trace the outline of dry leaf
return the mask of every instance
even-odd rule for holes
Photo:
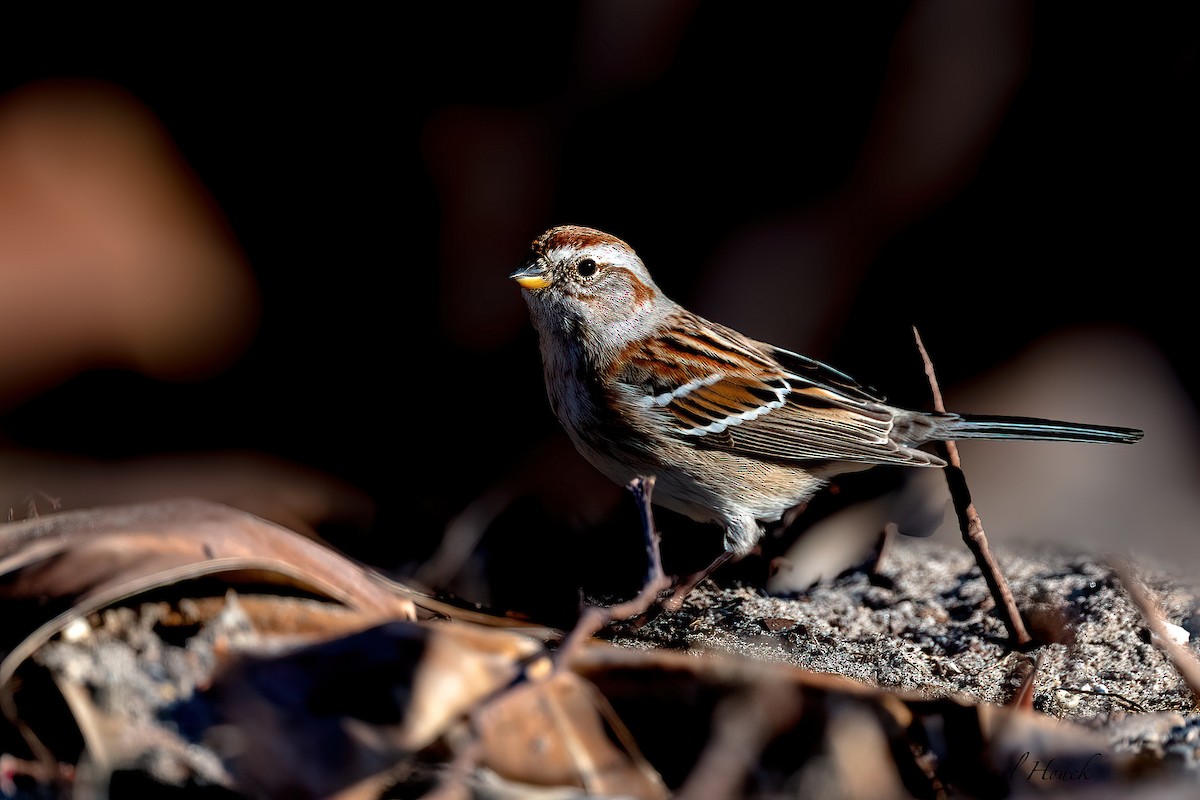
[[[0,702],[11,721],[20,719],[9,686],[18,668],[34,651],[71,622],[94,611],[153,589],[200,577],[243,578],[289,585],[327,597],[363,614],[362,625],[387,619],[410,619],[416,615],[412,603],[369,570],[307,538],[243,512],[209,502],[185,499],[148,504],[100,508],[49,515],[0,527],[0,600],[8,601],[3,646],[11,648],[0,665]]]
[[[515,634],[456,623],[413,623],[395,622],[274,657],[245,657],[230,663],[214,677],[211,688],[202,695],[222,722],[206,736],[227,760],[238,787],[263,796],[319,797],[358,784],[369,776],[392,772],[406,757],[428,746],[465,718],[473,707],[510,685],[543,647],[539,641]]]
[[[0,599],[94,606],[103,601],[111,602],[180,580],[224,574],[246,576],[297,587],[382,618],[412,618],[416,614],[411,602],[390,590],[369,570],[322,545],[250,514],[207,501],[180,499],[138,505],[103,507],[49,515],[0,527]]]
[[[546,680],[523,684],[482,708],[475,717],[483,749],[482,762],[500,775],[515,781],[544,786],[577,786],[592,794],[626,796],[640,798],[666,798],[667,791],[658,775],[637,751],[628,737],[618,746],[606,732],[606,721],[617,727],[618,736],[624,730],[594,687],[574,674],[560,671]]]

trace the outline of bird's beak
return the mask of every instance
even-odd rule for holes
[[[540,258],[535,258],[508,276],[517,281],[521,287],[531,290],[543,289],[550,285],[546,262]]]

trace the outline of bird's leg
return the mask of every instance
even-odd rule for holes
[[[726,521],[724,538],[725,550],[705,568],[688,576],[677,583],[670,597],[659,605],[666,611],[675,612],[680,608],[686,596],[720,567],[736,555],[738,559],[751,552],[757,551],[764,532],[757,520],[749,515],[733,517]]]
[[[660,603],[664,611],[671,612],[678,611],[687,595],[691,593],[696,587],[733,556],[732,552],[725,550],[706,567],[686,577],[681,581],[677,583],[670,597]]]
[[[560,666],[568,663],[583,641],[588,639],[614,621],[635,618],[633,625],[635,630],[646,622],[648,612],[660,594],[670,586],[670,579],[663,573],[659,545],[659,535],[655,526],[651,504],[651,495],[655,480],[654,476],[638,476],[626,486],[638,502],[648,558],[648,571],[642,590],[630,600],[607,607],[591,606],[582,613],[579,620],[560,646],[556,659]]]
[[[676,582],[670,596],[658,601],[653,608],[648,609],[633,620],[630,626],[631,630],[637,630],[664,612],[674,613],[680,609],[686,597],[702,582],[706,579],[722,565],[732,558],[734,554],[726,549],[706,567],[685,577],[681,580]]]

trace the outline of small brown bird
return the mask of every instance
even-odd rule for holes
[[[926,467],[945,467],[945,461],[918,448],[927,442],[970,438],[1043,440],[1096,443],[1133,443],[1144,435],[1139,430],[1019,417],[979,416],[913,411],[891,406],[845,374],[809,358],[751,338],[689,312],[663,295],[634,251],[620,239],[587,227],[561,226],[546,231],[533,242],[530,260],[510,276],[521,285],[539,339],[551,408],[584,458],[622,486],[638,475],[656,475],[654,502],[695,519],[724,526],[726,552],[739,557],[752,549],[763,535],[762,523],[777,521],[785,511],[809,499],[835,475],[883,464]]]

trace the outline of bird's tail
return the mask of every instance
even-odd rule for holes
[[[948,415],[937,415],[935,429],[928,438],[934,440],[980,439],[1005,439],[1059,441],[1091,443],[1135,443],[1143,437],[1143,431],[1135,429],[1033,418],[1002,416]]]

